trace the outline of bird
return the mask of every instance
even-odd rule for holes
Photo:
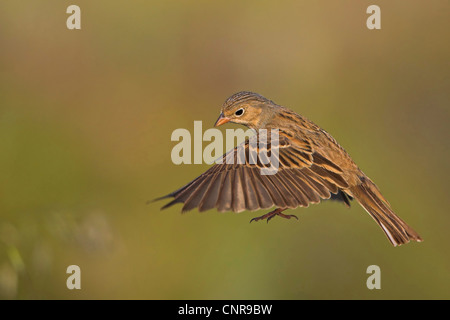
[[[362,172],[342,146],[326,131],[305,117],[254,92],[242,91],[231,95],[223,104],[218,118],[214,125],[216,127],[228,123],[240,124],[254,130],[256,134],[222,156],[222,161],[214,164],[204,173],[182,187],[156,200],[174,198],[160,209],[165,209],[179,203],[183,204],[182,213],[197,208],[200,212],[215,208],[220,212],[230,211],[234,212],[251,211],[273,208],[269,213],[253,218],[250,222],[264,220],[268,222],[276,216],[287,219],[299,218],[295,215],[282,213],[287,210],[307,206],[329,199],[341,201],[349,208],[351,200],[356,200],[377,223],[394,247],[413,241],[423,241],[419,234],[394,213],[389,203],[372,180]],[[265,150],[270,154],[275,153],[275,145],[278,153],[278,168],[274,174],[262,174],[262,169],[267,168],[268,164],[260,159],[253,159],[251,155]],[[255,143],[256,139],[263,140],[263,133],[274,129],[278,134],[277,140],[271,139],[266,132],[266,144]],[[237,161],[239,153],[244,155],[242,161]]]

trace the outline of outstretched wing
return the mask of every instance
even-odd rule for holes
[[[272,141],[260,135],[255,135],[222,157],[222,163],[216,164],[191,182],[179,189],[159,199],[171,197],[175,198],[161,209],[169,207],[177,203],[184,203],[183,212],[196,208],[200,211],[216,208],[220,212],[227,211],[240,212],[246,210],[266,209],[275,206],[281,208],[295,208],[299,206],[306,207],[311,203],[318,203],[322,199],[335,199],[343,201],[348,205],[351,198],[341,190],[350,187],[342,176],[343,171],[335,164],[313,149],[311,144],[308,140],[300,139],[293,139],[280,131],[278,139]],[[278,152],[278,168],[275,174],[262,174],[263,170],[275,165],[274,162],[267,162]]]

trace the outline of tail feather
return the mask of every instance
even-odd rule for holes
[[[360,184],[350,188],[351,193],[361,205],[377,223],[382,229],[391,243],[395,246],[407,243],[411,240],[420,242],[423,241],[419,234],[415,231],[393,212],[388,202],[381,194],[377,187],[370,179],[363,177]]]

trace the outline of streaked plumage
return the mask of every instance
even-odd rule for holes
[[[333,199],[342,201],[349,207],[351,199],[356,199],[378,224],[394,246],[406,243],[411,240],[423,241],[418,234],[393,212],[389,204],[372,181],[361,171],[342,147],[325,131],[307,119],[284,107],[280,106],[256,93],[246,92],[239,92],[226,100],[222,108],[222,112],[215,125],[220,125],[229,121],[245,125],[253,129],[279,129],[279,168],[275,175],[262,175],[260,169],[267,166],[257,159],[252,159],[254,144],[252,139],[258,139],[262,136],[255,135],[223,156],[223,163],[214,165],[201,175],[183,187],[161,198],[175,198],[162,208],[166,208],[178,203],[183,203],[183,212],[196,208],[200,211],[216,208],[219,212],[228,211],[240,212],[246,210],[252,211],[274,207],[279,208],[272,212],[256,219],[270,219],[276,215],[288,218],[292,216],[280,213],[289,208],[306,207],[311,203],[318,203],[323,199]],[[238,164],[237,157],[242,151],[245,156],[243,163]],[[271,142],[269,138],[265,148],[271,150]],[[224,160],[234,156],[234,164]]]

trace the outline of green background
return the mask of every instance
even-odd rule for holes
[[[449,175],[449,8],[449,1],[85,1],[39,1],[0,1],[0,297],[4,299],[412,299],[450,299],[449,197],[447,188]],[[203,130],[213,126],[225,98],[240,90],[255,91],[311,119],[335,137],[365,173],[375,181],[398,214],[419,232],[426,241],[393,248],[375,223],[356,202],[350,210],[340,203],[328,202],[289,212],[299,215],[299,221],[279,219],[249,224],[249,219],[266,212],[233,214],[212,211],[180,214],[181,205],[160,212],[163,201],[146,205],[146,201],[173,191],[204,171],[209,165],[174,165],[171,161],[171,132],[179,127],[193,130],[193,120],[203,120]],[[366,8],[373,3],[381,7],[381,30],[366,29]],[[81,290],[66,289],[66,268],[73,264],[81,267]],[[81,30],[66,29],[67,7],[73,3],[81,7]],[[381,290],[368,290],[366,268],[373,264],[381,267]],[[224,129],[239,127],[225,124]]]

